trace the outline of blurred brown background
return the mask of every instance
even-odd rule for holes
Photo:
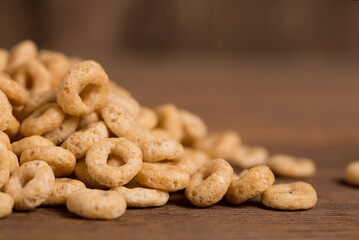
[[[242,1],[229,0],[217,1],[212,0],[182,1],[155,0],[151,1],[137,0],[126,1],[106,0],[56,0],[8,1],[0,0],[0,47],[9,48],[15,43],[23,39],[33,39],[40,47],[62,51],[69,55],[95,59],[102,63],[111,78],[130,90],[142,104],[151,106],[170,101],[198,113],[205,118],[211,129],[236,128],[248,143],[271,145],[300,146],[359,146],[359,112],[357,108],[359,100],[359,43],[359,1],[339,0],[314,1],[310,0]]]

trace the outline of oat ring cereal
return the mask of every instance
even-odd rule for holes
[[[203,166],[192,176],[186,189],[185,194],[188,200],[194,205],[198,207],[207,207],[216,203],[221,200],[227,191],[230,184],[233,173],[233,170],[229,163],[222,159],[216,159],[207,163]]]
[[[68,115],[66,115],[62,123],[58,127],[51,131],[44,134],[43,136],[48,139],[52,141],[55,145],[57,145],[61,143],[70,135],[74,132],[75,132],[79,123],[79,117]]]
[[[183,134],[182,130],[183,126],[181,118],[179,109],[174,105],[172,104],[165,104],[155,108],[155,111],[157,115],[158,119],[158,127],[167,131],[173,139],[177,141],[181,141]]]
[[[359,186],[359,161],[356,161],[352,162],[347,166],[346,171],[345,178],[346,182],[350,184],[355,186]]]
[[[109,138],[97,143],[90,148],[86,155],[86,161],[88,172],[92,178],[99,182],[99,183],[109,187],[116,187],[127,183],[141,170],[142,164],[142,153],[140,149],[136,144],[125,138]],[[121,166],[117,167],[108,166],[107,162],[108,156],[111,154],[121,157],[125,164]]]
[[[8,51],[4,49],[0,49],[0,72],[2,72],[6,69],[8,62],[9,55]]]
[[[12,213],[12,209],[14,205],[14,201],[11,196],[5,193],[0,192],[0,218],[2,218],[6,216],[11,214]]]
[[[19,169],[18,169],[12,174],[4,188],[4,192],[10,195],[14,200],[14,209],[19,210],[30,210],[35,208],[38,206],[50,196],[55,179],[53,172],[51,168],[47,163],[43,161],[36,160],[34,161],[22,164]]]
[[[260,194],[266,190],[271,187],[275,180],[274,176],[270,169],[264,165],[254,167],[250,169],[246,172],[241,173],[230,185],[228,190],[225,196],[228,202],[232,204],[239,204],[244,202]]]
[[[12,115],[12,107],[7,98],[5,94],[0,90],[0,131],[2,131],[6,130],[10,122]]]
[[[17,114],[17,116],[21,121],[27,117],[36,110],[42,106],[47,103],[54,102],[56,101],[56,91],[54,90],[47,90],[49,91],[44,91],[39,93],[33,94],[31,94],[31,96],[29,100],[24,106],[21,111]]]
[[[296,177],[300,178],[301,177],[305,178],[314,175],[315,171],[315,165],[313,161],[309,159],[303,158],[296,158],[291,156],[285,155],[280,155],[275,155],[271,157],[270,158],[267,165],[270,167],[274,174],[285,177]]]
[[[4,145],[0,145],[0,190],[6,184],[9,178],[10,174],[10,166],[9,162],[7,158],[7,150],[6,150]]]
[[[207,134],[208,130],[206,125],[202,119],[198,116],[188,111],[184,110],[180,110],[180,115],[183,125],[183,137],[182,141],[184,145],[191,145],[198,140],[204,138]]]
[[[70,67],[58,85],[57,92],[57,101],[65,113],[72,115],[79,116],[88,114],[102,107],[106,103],[109,90],[109,80],[107,75],[101,66],[101,65],[94,61],[88,60],[76,64]]]
[[[167,164],[161,163],[150,163],[144,162],[141,171],[136,175],[135,180],[141,185],[146,187],[151,188],[172,192],[178,191],[186,188],[190,179],[190,176],[187,171],[181,169],[175,166]]]
[[[13,80],[7,75],[3,73],[0,72],[0,90],[4,92],[8,99],[11,104],[18,105],[23,105],[29,100],[30,96],[29,92],[17,82]]]
[[[157,207],[162,206],[166,204],[169,198],[169,193],[165,191],[153,189],[138,187],[129,187],[121,186],[111,189],[112,190],[118,192],[125,198],[128,207],[135,207],[139,208],[150,207]]]
[[[125,212],[126,208],[126,202],[120,193],[113,191],[106,191],[94,189],[83,189],[74,192],[69,195],[67,199],[67,207],[69,211],[75,214],[85,218],[94,219],[103,219],[107,220],[114,219],[119,217]]]
[[[11,49],[11,53],[8,60],[8,64],[6,70],[6,72],[12,75],[22,64],[31,59],[35,59],[37,55],[38,49],[37,51],[37,47],[33,41],[29,40],[26,40],[21,42],[16,45]]]
[[[265,164],[267,160],[268,156],[268,152],[265,148],[261,147],[253,146],[242,146],[236,150],[235,154],[231,160],[235,164],[244,169],[254,167],[256,166]]]
[[[21,153],[27,149],[35,148],[39,147],[54,146],[54,143],[51,141],[41,136],[35,135],[32,136],[23,138],[20,140],[12,143],[11,146],[14,153],[15,154],[19,157],[20,157]]]
[[[102,185],[92,178],[89,174],[87,170],[87,168],[86,161],[82,159],[77,161],[74,171],[74,175],[76,178],[77,179],[83,182],[88,188],[103,189],[107,189],[109,188],[103,185]]]
[[[262,203],[268,207],[276,209],[285,210],[304,210],[309,209],[315,206],[317,202],[317,194],[314,188],[310,184],[303,182],[294,182],[296,183],[284,184],[276,184],[269,188],[269,189],[262,193],[261,199]]]
[[[171,160],[181,156],[184,152],[183,147],[181,144],[175,141],[169,140],[151,140],[153,141],[149,141],[145,142],[140,146],[143,154],[143,161],[146,162],[158,162],[164,160]]]
[[[6,150],[10,150],[11,152],[12,148],[11,143],[9,137],[6,133],[0,131],[0,144],[2,144],[8,149]]]

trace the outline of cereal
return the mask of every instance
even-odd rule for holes
[[[108,100],[107,105],[115,105],[123,108],[128,114],[130,116],[134,119],[135,119],[139,116],[141,107],[140,106],[138,102],[130,96],[122,95],[114,95],[114,94],[110,92],[110,93],[108,96]]]
[[[251,146],[246,146],[242,145],[236,152],[231,161],[235,164],[242,168],[251,168],[256,166],[265,164],[267,161],[268,156],[268,152],[265,148],[261,147]]]
[[[134,143],[125,138],[109,138],[97,143],[90,148],[86,155],[86,159],[87,169],[90,176],[101,184],[110,187],[116,187],[127,183],[141,170],[142,164],[142,154],[140,148]],[[108,155],[111,153],[122,158],[125,163],[124,165],[117,167],[112,167],[107,164]]]
[[[239,204],[244,202],[260,194],[266,190],[271,187],[275,180],[274,176],[270,169],[264,165],[254,167],[250,169],[242,174],[235,180],[231,183],[225,196],[228,202],[232,204]]]
[[[11,196],[8,195],[8,194],[0,192],[0,218],[2,218],[6,216],[11,214],[12,213],[12,209],[14,205],[14,201]]]
[[[25,104],[18,117],[21,121],[27,117],[36,110],[42,106],[47,103],[55,102],[56,100],[56,91],[54,90],[48,90],[50,91],[45,91],[31,95],[31,97],[27,103]]]
[[[8,150],[12,150],[12,148],[9,137],[6,133],[0,131],[0,144],[3,144],[7,149]]]
[[[226,193],[231,182],[233,171],[232,167],[227,162],[222,159],[216,159],[207,163],[203,166],[192,176],[186,189],[185,194],[188,200],[194,205],[200,207],[207,207],[216,203],[220,201]]]
[[[77,159],[78,159],[85,156],[90,147],[94,144],[104,139],[109,137],[108,129],[107,128],[104,122],[100,122],[94,123],[89,125],[84,129],[80,131],[72,133],[62,144],[61,147],[62,147],[68,150],[74,154]]]
[[[102,189],[106,189],[109,188],[103,185],[102,185],[92,178],[89,174],[87,170],[86,160],[81,160],[77,162],[77,163],[74,170],[74,176],[79,180],[83,182],[86,186],[86,187],[91,188]]]
[[[347,183],[355,186],[359,186],[359,161],[354,161],[349,164],[346,169],[345,179]]]
[[[58,85],[57,92],[57,101],[59,105],[65,113],[76,116],[86,115],[101,108],[106,102],[109,89],[109,80],[107,75],[100,65],[94,61],[91,60],[78,63],[70,67]]]
[[[0,89],[7,97],[10,103],[16,105],[23,105],[29,100],[30,96],[29,92],[17,82],[13,80],[7,75],[3,73],[0,72]]]
[[[61,143],[69,136],[74,132],[75,132],[79,123],[79,117],[74,116],[66,115],[63,121],[60,126],[53,130],[44,134],[43,136],[48,139],[55,143],[55,145],[57,145]]]
[[[23,64],[28,61],[32,59],[35,59],[37,55],[37,50],[38,52],[36,45],[30,40],[25,40],[16,45],[11,49],[11,53],[8,62],[6,70],[6,72],[10,74],[11,75]]]
[[[103,219],[107,220],[114,219],[119,217],[125,212],[126,208],[126,202],[120,193],[113,191],[107,191],[91,189],[84,189],[73,192],[69,195],[67,201],[67,207],[69,211],[75,214],[85,218],[94,219]]]
[[[171,104],[165,104],[155,108],[155,111],[158,117],[158,127],[163,129],[167,131],[173,139],[177,141],[181,141],[183,133],[182,130],[183,125],[181,120],[180,113],[178,109],[175,105]]]
[[[165,160],[169,160],[174,159],[181,156],[183,153],[183,146],[179,143],[175,141],[169,140],[153,140],[151,141],[145,142],[140,146],[143,154],[143,161],[148,162],[157,162]]]
[[[187,145],[191,145],[195,142],[203,138],[207,135],[207,127],[203,120],[198,116],[188,111],[182,110],[180,110],[180,115],[183,125],[183,138],[182,140],[183,144]]]
[[[100,118],[98,113],[97,112],[93,112],[86,115],[82,116],[81,116],[77,129],[80,130],[86,127],[90,124],[100,121]]]
[[[174,158],[174,162],[177,167],[186,171],[191,175],[195,173],[201,167],[205,164],[210,160],[208,155],[203,152],[202,151],[189,148],[185,148],[183,155],[179,157],[175,159]]]
[[[126,110],[122,107],[115,105],[110,104],[101,109],[101,114],[105,122],[111,131],[119,137],[125,137],[130,140],[139,144],[143,142],[144,138],[144,133],[142,129],[134,119],[130,117]]]
[[[158,120],[156,113],[151,109],[146,107],[142,107],[140,111],[138,118],[137,116],[137,121],[140,126],[144,129],[146,129],[150,130],[156,127]]]
[[[174,166],[168,164],[154,163],[150,163],[144,162],[141,171],[136,175],[135,179],[140,185],[151,188],[172,192],[178,191],[186,188],[190,179],[190,176],[187,171],[181,169]]]
[[[127,187],[122,186],[111,189],[112,190],[118,192],[124,197],[126,201],[127,207],[134,207],[138,208],[151,207],[157,207],[162,206],[166,204],[169,198],[169,193],[165,191],[153,189],[138,187]]]
[[[317,202],[317,195],[315,189],[309,184],[304,182],[296,182],[288,184],[276,184],[269,188],[269,189],[262,193],[261,198],[261,202],[268,207],[281,210],[304,210],[309,209],[315,206]]]
[[[170,135],[167,131],[162,129],[156,128],[157,129],[148,130],[144,130],[145,137],[145,141],[160,140],[172,140],[171,136]]]
[[[0,145],[0,190],[6,184],[9,178],[10,174],[10,164],[8,160],[7,150],[6,150],[4,145]]]
[[[12,140],[16,139],[19,134],[20,130],[20,124],[18,120],[12,115],[10,119],[10,121],[8,126],[6,130],[3,131],[10,137],[11,141]]]
[[[39,147],[54,146],[54,143],[51,141],[41,136],[35,135],[32,136],[23,138],[21,140],[14,142],[11,144],[13,152],[14,152],[19,158],[23,151],[24,151],[27,149],[37,148]]]
[[[0,90],[0,131],[2,131],[6,130],[10,122],[12,115],[12,108],[5,94]]]
[[[20,166],[11,176],[3,189],[5,193],[9,194],[14,200],[14,209],[19,210],[30,210],[35,208],[38,206],[50,196],[55,179],[52,169],[48,166],[47,162],[36,160],[34,161],[25,163]]]
[[[48,146],[46,147],[41,147],[28,149],[23,151],[20,158],[20,164],[36,160],[41,160],[46,162],[52,169],[54,173],[55,177],[62,177],[70,175],[73,171],[76,163],[76,159],[74,155],[69,151],[60,147],[54,146]]]
[[[65,115],[59,106],[55,103],[47,103],[38,109],[26,118],[22,123],[20,129],[21,134],[25,136],[37,135],[41,135],[45,133],[53,130],[57,128],[61,124],[64,119]]]
[[[4,49],[0,49],[0,72],[2,72],[6,69],[8,62],[9,55],[8,51]]]
[[[48,205],[46,206],[53,205],[66,205],[68,195],[76,191],[81,189],[85,189],[86,187],[84,183],[80,181],[75,179],[63,178],[56,178],[53,186],[51,195],[41,204],[44,205]]]
[[[110,80],[109,82],[110,90],[110,94],[113,94],[115,96],[120,96],[131,97],[131,96],[130,92],[122,87],[118,86],[114,81]]]
[[[313,176],[315,173],[315,165],[313,161],[309,159],[303,158],[296,158],[291,156],[285,155],[273,155],[275,156],[270,157],[267,164],[272,169],[273,173],[279,176],[286,177],[301,178],[299,177],[305,178]]]

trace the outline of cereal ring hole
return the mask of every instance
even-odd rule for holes
[[[97,98],[96,97],[97,94],[101,94],[101,90],[102,86],[95,84],[90,84],[92,83],[82,86],[82,87],[80,90],[79,95],[81,99],[85,104],[86,105],[90,105],[94,103],[94,100],[95,102]],[[68,91],[70,91],[69,88]],[[65,90],[66,92],[66,87]]]
[[[126,163],[121,157],[116,155],[112,153],[111,152],[108,156],[107,161],[107,165],[109,165],[111,167],[119,167],[125,165]]]

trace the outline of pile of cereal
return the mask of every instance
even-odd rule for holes
[[[128,206],[138,208],[164,206],[169,198],[169,193],[183,190],[187,199],[196,207],[207,207],[217,203],[224,197],[231,204],[240,204],[260,194],[262,203],[270,208],[287,210],[311,209],[317,202],[316,192],[310,184],[302,182],[273,185],[275,179],[274,174],[286,177],[311,177],[315,172],[315,166],[311,160],[282,155],[268,156],[267,150],[261,147],[242,145],[240,138],[236,132],[230,131],[208,133],[204,121],[195,114],[178,108],[171,103],[152,108],[140,106],[130,93],[110,80],[101,65],[94,61],[70,58],[59,52],[44,50],[39,51],[32,41],[23,41],[9,51],[0,49],[0,191],[0,218],[10,214],[13,209],[23,211],[30,210],[40,206],[53,206],[66,205],[69,211],[82,217],[93,219],[113,219],[122,215]],[[230,163],[244,169],[239,175],[235,174]]]

